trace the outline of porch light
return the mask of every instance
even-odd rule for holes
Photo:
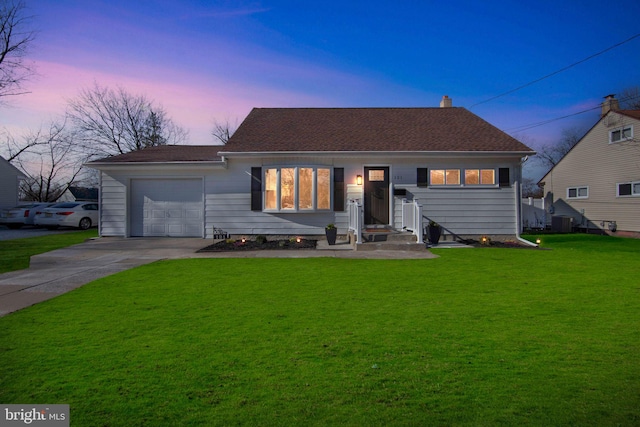
[[[244,237],[241,238],[241,243],[246,243],[246,238]]]
[[[296,240],[297,243],[300,243],[301,242],[301,238],[299,237],[297,237]]]
[[[357,185],[362,185],[362,175],[357,175],[356,180]]]

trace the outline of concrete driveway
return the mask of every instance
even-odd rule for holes
[[[60,234],[74,232],[78,232],[79,230],[71,228],[62,228],[54,230],[32,226],[24,226],[18,229],[9,229],[8,227],[0,225],[0,241],[42,236],[53,234]]]
[[[285,257],[290,258],[333,257],[379,259],[424,259],[437,257],[428,251],[353,251],[349,245],[328,246],[325,242],[319,240],[317,250],[305,250],[221,252],[196,253],[212,242],[201,238],[123,238],[110,237],[91,239],[84,243],[33,256],[28,269],[11,272],[0,275],[0,317],[10,313],[68,292],[94,280],[138,266],[160,260],[187,258],[266,258]]]

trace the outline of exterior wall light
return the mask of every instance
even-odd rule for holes
[[[536,244],[540,245],[541,243],[541,239],[539,238],[536,239]]]
[[[296,240],[297,243],[300,243],[301,242],[301,238],[299,237],[297,237]]]
[[[244,237],[242,237],[241,240],[242,243],[246,243],[246,238]]]
[[[357,185],[362,185],[362,175],[357,175],[356,180]]]

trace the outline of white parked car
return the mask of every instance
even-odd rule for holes
[[[51,229],[62,226],[75,227],[85,230],[98,224],[98,203],[94,202],[62,202],[38,211],[34,218],[34,225],[41,226]]]
[[[6,209],[0,210],[0,224],[5,225],[10,228],[19,228],[24,225],[33,225],[36,212],[50,206],[54,205],[54,203],[33,202]]]

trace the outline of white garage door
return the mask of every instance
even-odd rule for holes
[[[131,209],[130,224],[131,236],[159,237],[163,236],[176,237],[203,237],[203,192],[201,179],[134,179],[131,183]]]

